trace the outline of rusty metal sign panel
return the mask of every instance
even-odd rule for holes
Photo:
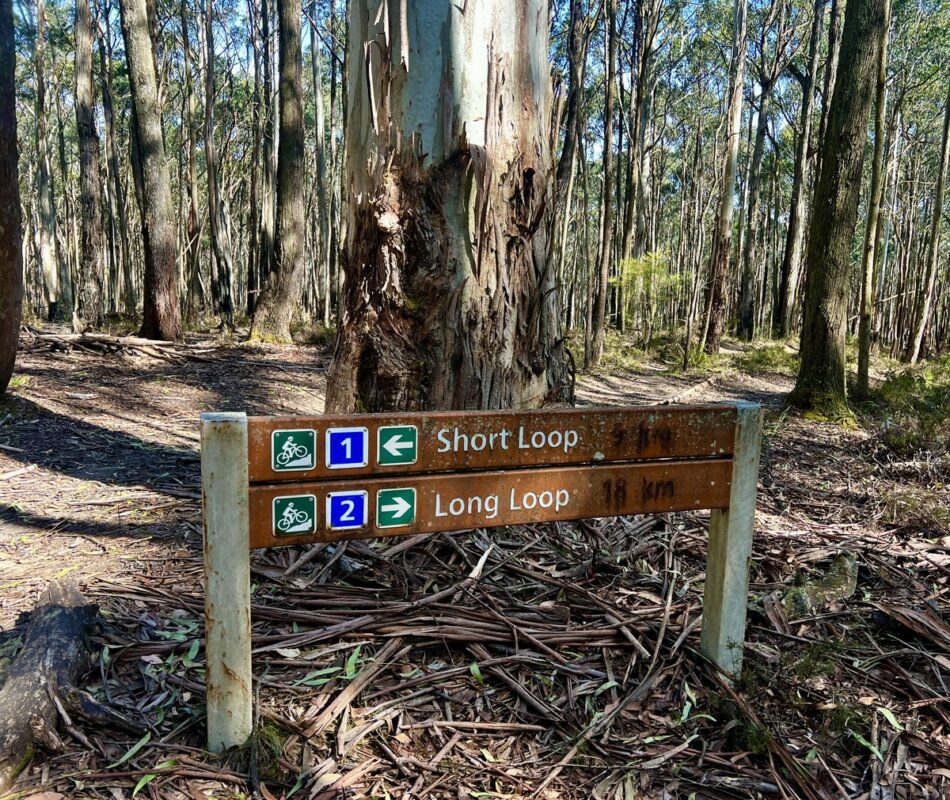
[[[248,462],[250,483],[299,482],[326,479],[590,464],[602,464],[676,458],[725,458],[733,454],[736,417],[735,407],[715,405],[634,408],[560,409],[519,412],[445,412],[417,414],[298,417],[252,417],[248,419]]]
[[[338,480],[250,486],[250,543],[252,548],[356,538],[458,530],[470,528],[595,517],[728,507],[733,461],[726,458],[477,472],[472,473]]]

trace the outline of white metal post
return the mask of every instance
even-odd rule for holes
[[[701,643],[702,652],[726,672],[737,675],[741,669],[746,624],[749,572],[754,524],[762,425],[762,409],[757,403],[738,402],[732,478],[729,509],[711,511]]]
[[[248,483],[248,443],[247,420],[245,413],[207,413],[201,415],[201,461],[204,540],[207,710],[207,739],[209,752],[219,752],[245,743],[252,731],[252,697]]]

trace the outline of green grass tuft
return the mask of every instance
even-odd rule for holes
[[[799,360],[798,355],[790,351],[781,343],[769,343],[764,345],[751,348],[733,358],[733,364],[737,369],[751,375],[770,374],[796,375],[799,367]]]

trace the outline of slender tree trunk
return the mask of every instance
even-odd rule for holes
[[[943,214],[943,197],[948,161],[950,157],[950,88],[948,88],[944,111],[944,116],[938,172],[931,214],[931,221],[927,241],[927,248],[925,260],[925,274],[922,293],[912,328],[910,341],[906,354],[907,359],[912,365],[920,358],[930,317],[932,312],[937,269],[941,218]]]
[[[108,169],[108,176],[111,182],[111,204],[110,209],[115,215],[109,224],[115,229],[118,242],[117,255],[120,262],[118,272],[122,274],[123,286],[124,309],[127,316],[131,317],[135,315],[137,300],[132,271],[126,199],[121,177],[115,140],[115,120],[112,99],[112,54],[111,33],[107,25],[99,40],[99,46],[105,141],[105,146]],[[111,4],[103,3],[101,8],[103,17],[108,20],[111,11]]]
[[[804,315],[800,349],[801,365],[795,389],[788,399],[791,405],[834,417],[848,414],[845,377],[845,345],[848,279],[851,252],[856,223],[869,113],[879,56],[881,28],[884,24],[884,0],[849,0],[845,18],[836,88],[830,107],[808,241]]]
[[[837,79],[839,61],[842,39],[842,7],[846,0],[830,0],[830,13],[827,52],[823,79],[822,104],[818,132],[818,154],[816,168],[818,175],[821,171],[821,160],[823,156],[831,106]]]
[[[15,74],[16,52],[12,0],[0,0],[0,141],[6,144],[0,148],[0,396],[5,392],[13,372],[22,310],[23,292],[23,259],[21,221],[21,208],[18,179],[18,161],[16,129],[16,105]]]
[[[593,341],[589,359],[585,365],[588,368],[597,366],[603,356],[606,331],[606,309],[609,285],[609,277],[612,248],[613,220],[611,196],[613,188],[613,142],[617,40],[616,31],[617,0],[606,0],[607,57],[605,87],[604,134],[602,182],[602,204],[600,240],[598,257],[599,273],[593,320]]]
[[[730,72],[729,101],[727,115],[726,152],[724,161],[721,194],[713,236],[706,304],[706,316],[703,343],[707,353],[714,354],[719,352],[724,326],[728,270],[731,254],[733,204],[741,127],[741,117],[745,72],[747,31],[747,0],[736,0],[734,18],[734,36]]]
[[[805,195],[809,179],[809,155],[819,56],[819,46],[825,0],[815,0],[809,46],[808,73],[802,82],[802,104],[799,119],[799,134],[796,145],[791,201],[780,277],[779,296],[776,317],[775,330],[782,337],[790,336],[795,320],[795,310],[801,267],[801,258],[807,214],[805,203]]]
[[[760,193],[762,165],[766,135],[768,130],[771,83],[767,80],[762,84],[755,139],[748,182],[748,209],[747,213],[745,243],[742,253],[742,275],[740,285],[739,316],[738,333],[740,339],[751,341],[755,332],[754,315],[755,282],[758,269],[758,252],[757,248],[760,208]]]
[[[585,13],[582,0],[571,0],[568,39],[569,76],[566,99],[564,144],[556,168],[554,194],[555,207],[552,224],[552,236],[558,237],[557,246],[554,250],[556,271],[560,269],[564,255],[565,240],[560,231],[566,231],[571,205],[570,197],[573,184],[577,148],[580,142],[582,110],[587,54],[592,28]]]
[[[401,15],[381,13],[378,0],[356,0],[350,4],[346,172],[349,218],[346,231],[344,299],[339,333],[328,382],[327,411],[395,409],[528,407],[564,397],[566,376],[554,275],[547,260],[550,205],[548,133],[550,109],[549,25],[547,0],[527,0],[520,4],[454,4],[431,0],[400,5]]]
[[[880,52],[877,73],[875,103],[874,146],[867,218],[861,270],[857,380],[855,393],[858,398],[867,398],[869,390],[869,372],[871,348],[872,318],[875,299],[874,268],[880,235],[880,213],[883,190],[883,165],[885,129],[886,81],[891,5],[890,0],[884,0],[884,24],[881,30]]]
[[[262,52],[263,78],[263,134],[262,138],[263,166],[261,193],[261,216],[258,242],[259,246],[258,267],[259,272],[258,285],[261,291],[274,266],[275,187],[276,183],[274,91],[272,72],[272,37],[270,27],[272,15],[270,0],[261,0]],[[260,299],[260,292],[255,303],[255,308]]]
[[[318,294],[328,291],[328,282],[323,274],[328,268],[326,253],[328,241],[328,223],[327,210],[325,140],[326,136],[319,40],[317,33],[317,8],[315,0],[310,0],[309,8],[310,26],[311,68],[314,97],[314,134],[316,166],[314,180],[317,199],[317,206],[314,216],[314,225],[313,236],[315,244],[314,268],[318,281]],[[323,308],[328,309],[328,298],[324,298]]]
[[[60,256],[57,245],[56,216],[50,172],[50,164],[48,146],[48,124],[46,96],[45,60],[46,14],[45,0],[36,0],[36,37],[34,51],[34,69],[36,86],[35,97],[35,132],[37,225],[39,242],[37,252],[46,289],[48,320],[64,320],[70,309],[64,297],[60,279],[62,270],[59,265]]]
[[[249,24],[249,43],[253,56],[247,60],[254,65],[254,77],[251,122],[251,132],[252,142],[249,189],[247,265],[247,293],[246,314],[252,317],[260,288],[260,221],[259,200],[262,123],[261,59],[257,33],[258,17],[257,0],[248,0],[247,4]]]
[[[223,329],[234,330],[232,290],[232,258],[230,237],[218,184],[219,179],[216,147],[214,138],[215,66],[213,23],[213,0],[204,0],[206,53],[205,58],[205,150],[207,177],[209,225],[212,247],[216,268],[214,276],[215,297]]]
[[[120,5],[123,35],[127,57],[136,134],[136,144],[141,176],[141,209],[145,273],[143,323],[140,336],[175,341],[182,336],[177,292],[176,237],[161,120],[161,111],[152,43],[145,0],[121,0]]]
[[[93,22],[88,0],[76,0],[75,31],[76,95],[76,116],[79,151],[81,213],[81,238],[77,312],[79,319],[96,327],[101,325],[103,318],[103,287],[106,270],[106,254],[103,233],[100,201],[99,144],[94,115],[95,97],[92,69]]]
[[[184,103],[185,115],[187,162],[188,210],[185,225],[185,248],[184,259],[187,284],[185,290],[185,326],[194,325],[199,309],[201,291],[200,278],[200,242],[201,228],[198,216],[199,201],[198,196],[197,151],[198,134],[197,125],[197,105],[192,74],[192,54],[190,40],[188,6],[187,0],[181,0],[179,7],[183,43]]]
[[[274,267],[265,281],[252,324],[251,338],[291,342],[290,326],[302,291],[306,229],[303,182],[304,176],[304,132],[302,95],[301,0],[280,0],[278,13],[279,53],[279,120],[277,182],[277,236]]]

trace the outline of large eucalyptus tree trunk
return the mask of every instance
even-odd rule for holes
[[[141,210],[145,266],[143,323],[140,336],[174,341],[182,336],[177,293],[177,243],[161,119],[161,107],[146,0],[120,0],[122,31],[126,49],[132,99],[137,154],[140,167]]]
[[[816,413],[834,417],[846,414],[845,349],[849,274],[860,192],[868,122],[880,49],[880,30],[884,23],[884,0],[849,0],[845,14],[838,73],[830,106],[808,240],[804,312],[801,340],[801,365],[795,389],[789,399],[791,404]]]
[[[103,288],[106,269],[106,255],[100,203],[99,141],[95,125],[94,105],[95,97],[92,68],[93,21],[88,0],[77,0],[75,20],[76,104],[77,137],[79,145],[81,224],[80,261],[78,273],[78,296],[77,311],[74,328],[89,324],[96,327],[101,324],[104,312],[103,299]]]
[[[16,96],[14,82],[16,56],[12,0],[0,0],[0,141],[8,144],[0,149],[0,395],[5,391],[12,375],[16,353],[23,298],[23,275],[21,213],[18,179],[18,163],[16,143]]]
[[[346,188],[348,195],[342,313],[327,395],[327,410],[530,407],[564,397],[566,380],[554,274],[548,263],[550,77],[548,59],[548,3],[544,0],[503,3],[427,0],[398,4],[377,0],[354,0],[349,8]]]

